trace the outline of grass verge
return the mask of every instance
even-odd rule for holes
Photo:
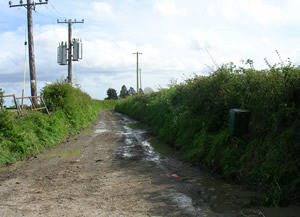
[[[60,144],[62,140],[68,136],[77,134],[84,128],[91,126],[96,119],[99,111],[107,109],[114,109],[115,101],[102,101],[94,100],[89,96],[78,88],[74,88],[65,83],[58,82],[47,86],[42,91],[42,95],[51,114],[49,115],[39,112],[35,112],[27,114],[17,121],[15,115],[8,112],[0,112],[0,167],[11,164],[37,154],[50,147]]]

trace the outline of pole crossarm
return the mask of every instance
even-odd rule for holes
[[[84,23],[84,19],[80,20],[82,21],[77,21],[76,19],[74,20],[70,20],[72,19],[66,20],[66,19],[63,21],[59,21],[59,19],[57,19],[57,23],[68,24],[70,21],[73,25],[73,23]]]
[[[31,3],[27,4],[29,3],[24,3],[23,5],[23,1],[20,1],[20,4],[12,5],[12,1],[9,1],[9,6],[10,8],[15,7],[22,7],[22,6],[26,8],[29,6],[35,8],[36,5],[41,5],[48,4],[48,0],[45,0],[45,2],[43,2],[40,0],[39,2],[35,2]]]
[[[28,36],[28,40],[29,50],[28,48],[29,56],[29,62],[30,76],[31,92],[31,96],[37,96],[37,91],[36,72],[35,61],[34,44],[33,29],[33,25],[32,10],[35,10],[36,5],[41,5],[48,4],[48,0],[40,0],[37,2],[31,0],[27,0],[26,3],[23,3],[23,0],[20,0],[18,4],[13,5],[12,1],[9,1],[9,6],[10,8],[15,7],[25,7],[27,10],[27,22]],[[34,97],[34,103],[38,103]]]
[[[68,78],[67,76],[68,83],[72,85],[72,45],[73,47],[72,38],[72,24],[80,23],[84,23],[84,19],[81,20],[83,21],[77,21],[75,18],[74,20],[70,19],[66,19],[63,21],[59,21],[59,19],[57,19],[57,23],[68,24]]]

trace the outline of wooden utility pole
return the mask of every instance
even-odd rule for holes
[[[34,47],[33,28],[32,14],[32,10],[35,10],[36,5],[39,5],[48,4],[48,0],[44,0],[46,1],[44,2],[41,0],[38,2],[32,2],[31,0],[27,0],[27,1],[26,5],[25,3],[24,5],[22,0],[20,0],[20,4],[16,5],[12,5],[12,1],[9,1],[9,6],[12,7],[25,7],[27,10],[27,18],[28,32],[28,36],[29,56],[29,60],[30,76],[31,92],[31,96],[37,96],[37,86],[36,77],[35,60]],[[37,102],[37,98],[33,98],[35,105]]]
[[[142,81],[141,72],[141,68],[139,69],[140,75],[140,88],[142,91]]]
[[[139,54],[143,54],[141,53],[137,52],[132,54],[136,54],[137,56],[137,95],[139,92],[139,71],[138,62],[138,58]]]
[[[72,85],[72,45],[73,47],[72,40],[72,24],[75,23],[84,23],[84,22],[83,18],[82,21],[76,21],[76,18],[73,22],[72,19],[68,19],[70,20],[61,21],[57,20],[57,23],[67,23],[68,25],[68,79],[67,77],[69,85]]]
[[[37,96],[36,76],[35,59],[34,46],[33,31],[32,12],[31,0],[27,0],[27,13],[28,31],[28,35],[29,53],[29,62],[30,74],[31,92],[31,96]],[[36,102],[36,97],[35,100]]]
[[[72,21],[70,18],[68,21],[68,83],[72,85]]]

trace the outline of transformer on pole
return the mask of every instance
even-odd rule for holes
[[[80,39],[73,39],[73,61],[80,61],[78,60],[82,59],[82,40]]]
[[[62,42],[59,45],[58,49],[57,47],[57,63],[60,65],[67,65],[67,46],[66,42],[64,42],[66,43]]]
[[[68,78],[67,76],[68,83],[72,85],[72,61],[79,61],[79,59],[82,59],[82,41],[78,39],[73,39],[73,42],[72,39],[72,24],[75,23],[84,23],[84,22],[83,18],[82,21],[76,21],[76,18],[73,22],[72,19],[68,19],[70,20],[61,21],[57,20],[57,23],[64,23],[68,24],[68,41],[67,54],[68,74]],[[64,54],[65,48],[58,48],[58,60],[60,60],[60,62],[57,62],[61,65],[66,65],[64,61]],[[75,46],[74,48],[74,44],[75,42]],[[75,59],[74,57],[75,55]]]

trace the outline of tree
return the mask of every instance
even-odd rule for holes
[[[130,87],[128,92],[129,92],[130,97],[131,96],[136,95],[136,92],[133,87]]]
[[[126,86],[124,84],[121,88],[121,89],[119,97],[122,98],[127,98],[125,97],[129,96],[129,91],[128,91]]]
[[[144,90],[144,93],[147,94],[154,92],[152,88],[148,87],[147,86]]]
[[[109,88],[107,91],[107,93],[108,97],[104,99],[107,100],[117,100],[118,98],[118,96],[116,90],[112,88]]]
[[[140,87],[139,92],[139,94],[144,94],[144,92]]]

